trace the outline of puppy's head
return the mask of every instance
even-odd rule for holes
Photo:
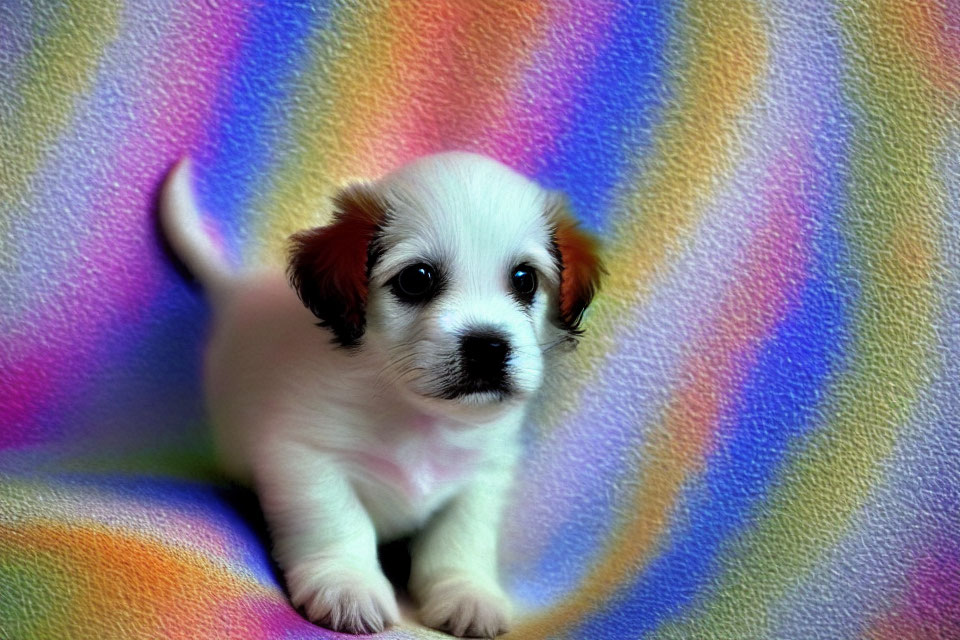
[[[348,186],[335,197],[336,212],[333,224],[293,235],[289,275],[302,301],[332,333],[339,346],[367,351],[382,368],[382,378],[419,402],[446,408],[506,406],[529,396],[540,385],[545,351],[578,335],[580,319],[596,290],[601,271],[594,238],[579,228],[562,199],[491,159],[469,153],[446,153],[425,157],[373,183]]]

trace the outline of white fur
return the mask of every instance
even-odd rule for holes
[[[532,182],[490,159],[463,152],[424,157],[371,185],[392,209],[380,236],[384,252],[371,271],[366,330],[357,349],[340,348],[298,299],[280,268],[231,272],[205,232],[191,192],[188,163],[180,163],[168,179],[163,198],[163,227],[177,253],[212,293],[216,322],[206,358],[205,389],[220,454],[227,471],[256,487],[272,533],[276,557],[285,573],[292,600],[312,620],[347,632],[377,632],[399,618],[393,592],[377,564],[376,543],[415,532],[410,586],[425,623],[461,635],[495,636],[509,627],[509,603],[497,580],[497,537],[501,509],[518,453],[518,433],[528,400],[541,384],[545,351],[564,337],[551,321],[560,273],[549,248],[548,194]],[[484,392],[450,400],[433,397],[460,334],[472,327],[494,325],[509,338],[513,351],[507,366],[516,391],[503,400]],[[387,283],[402,267],[424,260],[442,263],[446,274],[444,293],[422,308],[410,308],[392,294]],[[536,267],[541,285],[528,311],[509,293],[509,270],[522,261]]]

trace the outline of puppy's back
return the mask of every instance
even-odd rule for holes
[[[331,359],[336,357],[327,332],[315,326],[315,318],[301,304],[280,269],[236,274],[215,305],[212,332],[205,358],[204,380],[208,410],[212,421],[219,457],[226,471],[239,480],[248,480],[250,459],[259,447],[267,444],[293,423],[307,420],[319,399],[329,397],[327,387],[331,379]]]

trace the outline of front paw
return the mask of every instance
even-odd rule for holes
[[[379,569],[360,569],[346,562],[326,559],[300,562],[285,573],[293,605],[302,609],[307,618],[316,623],[336,631],[359,634],[377,633],[395,622],[400,617],[392,587]]]
[[[498,586],[492,584],[471,579],[465,576],[458,576],[439,580],[429,587],[422,598],[420,613],[423,622],[430,627],[447,631],[456,636],[492,638],[507,631],[509,627],[510,613],[510,605],[506,596]]]

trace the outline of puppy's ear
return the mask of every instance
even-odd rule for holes
[[[319,325],[332,329],[335,342],[345,347],[356,346],[365,329],[369,273],[378,255],[376,238],[386,212],[386,206],[369,185],[355,184],[342,189],[334,198],[335,210],[333,222],[329,225],[297,233],[291,237],[288,271],[289,280],[305,306],[320,320]]]
[[[574,335],[581,333],[579,326],[584,311],[590,303],[599,287],[601,276],[605,272],[599,257],[599,243],[595,236],[582,228],[572,214],[566,198],[555,194],[548,207],[548,219],[552,229],[553,252],[560,272],[559,305],[557,319],[559,326]]]

